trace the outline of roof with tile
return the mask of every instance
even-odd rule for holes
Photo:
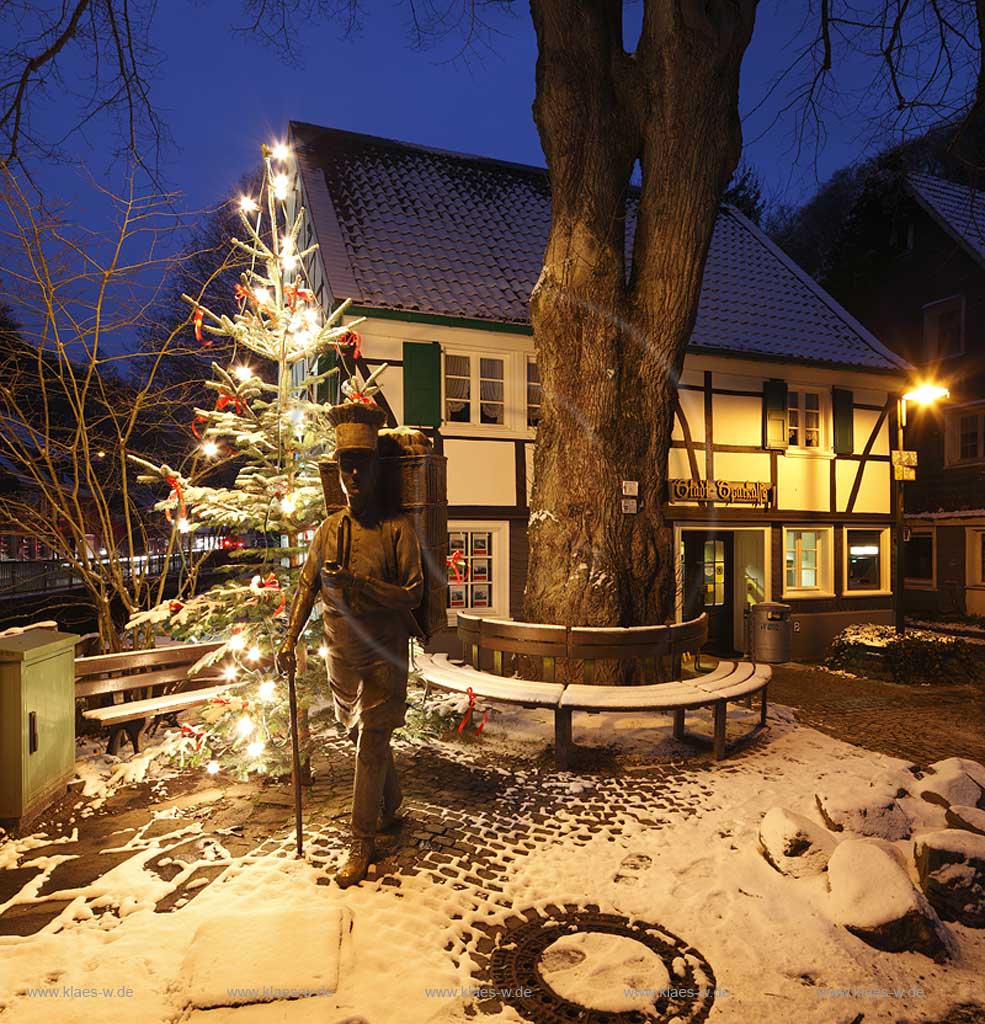
[[[931,216],[979,261],[985,264],[985,194],[945,179],[925,174],[911,174],[906,177],[909,191]]]
[[[545,169],[451,152],[295,122],[290,133],[328,281],[336,297],[351,296],[356,306],[516,325],[529,325],[528,297],[539,275],[550,224],[550,188]],[[713,234],[690,349],[890,371],[906,370],[907,364],[870,334],[734,207],[723,206]],[[627,212],[627,250],[635,227],[635,205],[631,197]]]

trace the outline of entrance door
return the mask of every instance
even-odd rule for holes
[[[717,653],[729,654],[734,650],[733,633],[733,534],[729,531],[683,531],[683,613],[685,619],[694,619],[704,611],[708,616],[708,649]]]

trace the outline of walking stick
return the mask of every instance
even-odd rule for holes
[[[292,743],[293,763],[293,781],[295,804],[295,813],[297,856],[303,859],[303,832],[301,782],[301,763],[298,724],[298,717],[296,691],[296,665],[292,664],[289,668],[288,675],[288,681],[290,716],[290,726]]]

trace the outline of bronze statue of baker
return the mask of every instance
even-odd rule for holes
[[[378,406],[352,402],[333,407],[328,413],[336,432],[336,459],[348,506],[328,516],[317,531],[303,567],[277,663],[283,672],[294,668],[294,650],[319,594],[322,601],[328,672],[337,717],[357,746],[351,821],[351,844],[348,858],[335,877],[344,888],[363,880],[373,859],[376,833],[393,825],[402,797],[390,746],[391,732],[405,722],[408,671],[408,641],[412,627],[411,611],[422,602],[423,580],[419,540],[409,519],[384,509],[377,438],[386,416]]]

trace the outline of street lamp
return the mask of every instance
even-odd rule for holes
[[[894,545],[895,567],[894,593],[895,597],[895,632],[900,635],[905,634],[904,563],[904,482],[916,477],[916,453],[904,450],[904,429],[906,425],[906,403],[910,401],[926,407],[938,401],[949,397],[949,390],[937,384],[924,382],[897,396],[897,444],[893,459],[895,490]]]

